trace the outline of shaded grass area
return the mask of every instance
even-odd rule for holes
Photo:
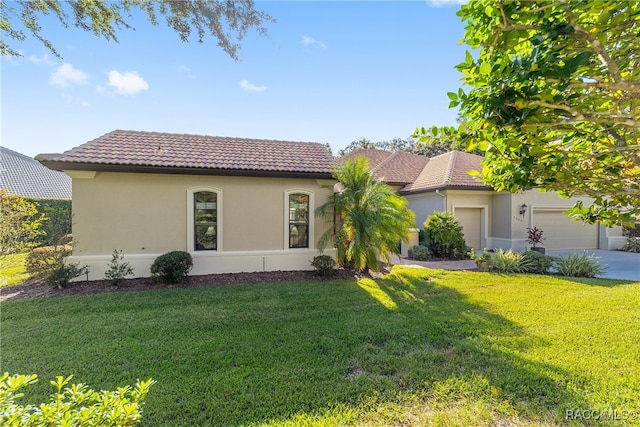
[[[2,371],[39,374],[41,381],[26,398],[31,402],[44,401],[51,390],[48,381],[58,375],[74,374],[74,381],[87,383],[91,388],[110,389],[151,377],[157,381],[146,402],[143,425],[388,425],[392,424],[463,425],[493,425],[503,422],[537,425],[567,424],[565,410],[640,409],[640,284],[597,279],[571,280],[546,276],[504,275],[395,267],[390,275],[373,279],[183,289],[3,302],[2,307]],[[611,420],[581,422],[611,426]]]
[[[4,256],[0,260],[0,288],[20,283],[30,278],[25,269],[25,261],[27,254],[23,254],[12,254]]]

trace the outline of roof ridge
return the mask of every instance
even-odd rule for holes
[[[447,171],[445,175],[444,184],[446,185],[450,185],[452,181],[453,172],[455,168],[454,169],[455,161],[457,156],[456,155],[457,152],[455,150],[450,152],[451,156],[447,166]]]

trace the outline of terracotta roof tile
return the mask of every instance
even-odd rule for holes
[[[32,158],[4,147],[0,147],[0,188],[8,188],[11,193],[27,197],[45,199],[71,199],[72,194],[71,187],[71,178],[62,172],[54,171],[47,168]]]
[[[432,158],[405,152],[391,152],[382,150],[364,149],[358,149],[343,157],[348,158],[360,155],[369,158],[370,168],[377,178],[382,179],[390,185],[405,185],[399,192],[408,193],[426,191],[441,188],[467,188],[490,189],[484,184],[468,174],[468,170],[482,170],[482,157],[477,155],[458,151],[449,152]]]
[[[481,156],[459,151],[453,151],[431,158],[416,180],[402,189],[402,193],[426,191],[430,189],[443,188],[456,188],[454,187],[486,189],[490,188],[466,172],[470,170],[482,171],[482,167],[481,163],[483,159]]]
[[[37,159],[49,166],[76,168],[80,165],[106,165],[140,167],[223,170],[234,171],[253,171],[324,174],[331,174],[333,161],[330,150],[320,143],[234,138],[198,135],[116,130],[61,154],[40,154]]]
[[[402,151],[396,152],[391,152],[382,150],[364,149],[357,149],[345,156],[345,158],[349,158],[357,156],[363,156],[369,159],[369,165],[371,170],[378,179],[382,179],[389,184],[394,185],[405,185],[413,182],[418,176],[427,163],[429,159],[426,157]]]

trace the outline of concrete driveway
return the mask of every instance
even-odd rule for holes
[[[640,254],[620,251],[594,250],[547,250],[546,255],[556,256],[567,255],[573,253],[584,254],[582,253],[592,254],[599,259],[600,265],[605,268],[604,278],[631,280],[640,282]]]

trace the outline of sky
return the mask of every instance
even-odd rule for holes
[[[335,153],[360,137],[378,141],[409,137],[417,126],[454,125],[458,111],[448,108],[447,92],[458,90],[461,74],[453,67],[464,60],[465,45],[460,45],[464,26],[457,16],[458,0],[430,0],[401,2],[363,1],[346,2],[256,1],[256,8],[272,15],[277,23],[267,23],[268,38],[251,31],[243,41],[238,63],[225,54],[209,36],[202,45],[193,39],[186,44],[161,21],[157,27],[136,15],[131,21],[136,31],[123,29],[118,32],[119,43],[104,40],[76,28],[64,28],[50,18],[42,21],[43,35],[52,42],[63,58],[57,58],[34,38],[12,45],[23,57],[1,57],[1,145],[34,158],[38,153],[60,153],[117,129],[328,143]]]

